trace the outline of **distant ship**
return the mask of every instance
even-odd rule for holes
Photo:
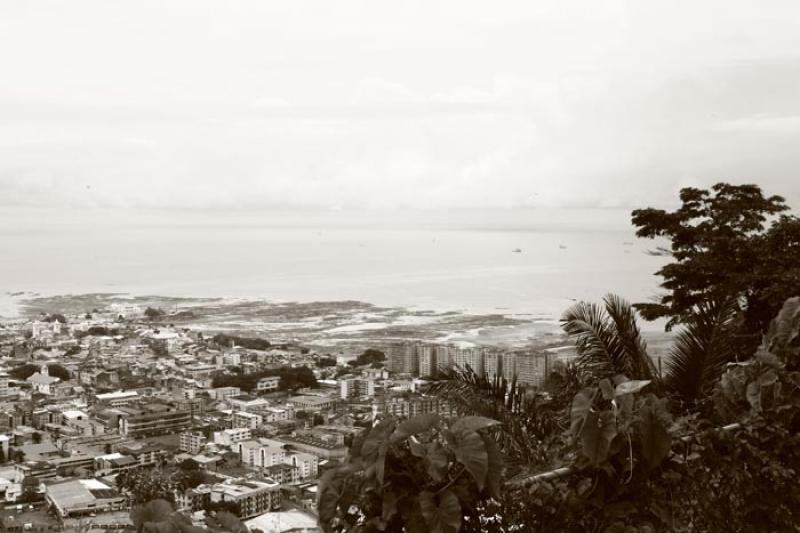
[[[560,244],[559,247],[561,249],[567,249],[567,246],[566,246],[562,244]]]
[[[522,251],[523,250],[519,248],[515,248],[515,249],[511,251],[514,253],[521,253]]]

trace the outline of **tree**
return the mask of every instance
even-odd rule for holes
[[[67,321],[64,315],[60,313],[54,313],[47,315],[44,319],[45,322],[59,322],[63,324],[65,324]]]
[[[145,311],[145,317],[152,321],[161,318],[165,313],[160,309],[149,307],[147,307]]]
[[[39,371],[40,366],[28,363],[11,369],[8,373],[17,380],[25,380],[35,373]],[[56,377],[64,381],[70,380],[70,376],[69,370],[58,364],[49,364],[47,367],[49,375]]]
[[[660,247],[657,252],[673,259],[656,273],[664,279],[661,285],[667,291],[653,303],[640,303],[635,306],[646,320],[668,317],[667,328],[689,321],[698,308],[711,302],[733,298],[739,303],[744,317],[739,330],[753,350],[760,339],[760,335],[780,308],[786,296],[796,294],[800,277],[800,220],[793,216],[775,216],[789,209],[781,196],[765,197],[758,185],[735,185],[720,182],[708,190],[686,187],[680,191],[681,207],[671,212],[653,208],[637,209],[632,212],[632,222],[637,228],[637,236],[644,238],[666,238],[670,247]]]
[[[152,468],[150,469],[138,469],[125,471],[120,473],[115,480],[118,488],[127,492],[131,495],[131,501],[135,504],[143,504],[155,500],[161,499],[171,503],[174,502],[174,493],[176,486],[168,473],[158,468]]]
[[[336,367],[337,363],[335,358],[329,357],[320,357],[316,362],[316,366],[321,368],[328,367]]]

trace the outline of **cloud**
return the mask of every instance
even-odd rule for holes
[[[800,158],[797,148],[800,111],[800,41],[795,26],[800,4],[778,1],[767,9],[744,2],[681,2],[665,7],[618,1],[590,6],[579,1],[512,2],[496,7],[473,1],[378,4],[350,1],[293,5],[242,0],[231,6],[208,0],[138,3],[135,11],[97,0],[70,7],[11,0],[0,6],[0,60],[5,68],[0,93],[0,205],[71,205],[190,207],[299,205],[393,207],[633,206],[674,202],[680,185],[708,185],[720,180],[755,181],[797,203],[800,193],[791,186]]]

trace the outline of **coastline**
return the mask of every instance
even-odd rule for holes
[[[565,338],[555,317],[544,315],[532,316],[498,313],[471,313],[463,310],[414,308],[399,306],[382,306],[355,300],[321,301],[282,301],[259,298],[158,296],[108,292],[96,293],[44,295],[32,291],[3,295],[6,301],[13,299],[16,306],[16,319],[32,319],[40,313],[61,312],[65,314],[81,314],[112,306],[138,308],[155,307],[163,309],[168,313],[166,321],[201,331],[261,336],[278,341],[297,342],[320,348],[342,351],[371,344],[380,345],[412,340],[470,346],[497,346],[509,348],[519,348],[563,343]],[[660,344],[664,334],[654,328],[645,328],[644,335]],[[3,320],[16,320],[13,316]]]

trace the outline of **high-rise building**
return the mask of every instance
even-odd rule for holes
[[[392,372],[410,374],[415,376],[419,374],[419,359],[417,353],[417,347],[419,343],[415,342],[406,342],[392,345],[389,350],[389,367]]]
[[[540,388],[544,383],[550,368],[551,359],[550,354],[546,353],[528,352],[530,353],[519,353],[516,358],[517,368],[517,379],[520,384],[525,384]]]
[[[438,373],[437,357],[438,353],[437,346],[429,344],[418,345],[419,369],[419,375],[422,377],[435,377]]]
[[[496,377],[502,377],[503,360],[501,352],[494,350],[486,350],[484,353],[484,374],[488,379],[492,380]]]
[[[482,348],[474,347],[476,348],[471,348],[459,349],[453,352],[452,365],[457,368],[463,370],[470,368],[477,376],[482,377],[484,374],[484,354]]]
[[[450,345],[438,345],[436,348],[436,361],[438,373],[449,372],[452,368],[453,353],[458,349],[454,346]]]
[[[515,353],[511,352],[503,352],[501,355],[502,365],[502,377],[511,382],[516,378],[517,374],[517,358]]]

